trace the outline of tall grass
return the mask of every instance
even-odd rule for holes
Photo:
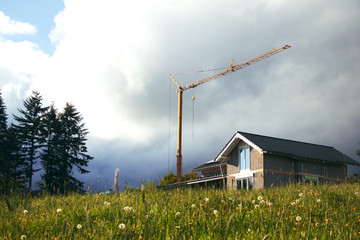
[[[291,185],[286,187],[247,191],[226,191],[215,189],[184,189],[160,190],[148,188],[142,191],[138,190],[111,195],[72,194],[64,196],[44,195],[38,198],[21,197],[13,195],[8,198],[11,209],[7,206],[6,201],[1,201],[0,224],[0,239],[264,239],[360,239],[360,184],[342,184],[317,186],[305,185]]]

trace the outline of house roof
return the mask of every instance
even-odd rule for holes
[[[201,170],[213,167],[218,166],[222,163],[221,162],[217,162],[217,161],[212,160],[210,161],[209,161],[197,167],[196,167],[190,171],[201,171]]]
[[[291,140],[272,137],[266,136],[243,132],[238,131],[227,144],[224,148],[218,155],[214,160],[219,162],[222,157],[226,157],[237,144],[242,140],[257,150],[262,153],[274,154],[278,154],[304,159],[308,159],[324,161],[338,163],[345,163],[355,165],[360,165],[360,163],[349,157],[343,153],[330,146],[327,146],[309,143]]]

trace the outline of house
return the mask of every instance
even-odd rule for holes
[[[189,182],[186,184],[221,185],[226,185],[228,189],[259,189],[273,185],[276,186],[293,182],[312,183],[317,184],[325,182],[344,182],[347,176],[347,165],[360,165],[360,163],[356,161],[332,147],[266,136],[243,132],[236,132],[230,140],[215,158],[215,159],[193,169],[192,172],[201,172],[201,177],[194,181]]]

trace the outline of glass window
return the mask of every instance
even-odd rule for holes
[[[245,147],[247,148],[240,148],[239,151],[239,171],[247,169],[250,169],[250,151],[249,147]]]

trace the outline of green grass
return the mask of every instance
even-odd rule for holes
[[[7,207],[5,200],[0,201],[0,239],[20,239],[24,235],[28,239],[263,239],[266,235],[268,239],[360,239],[360,184],[342,184],[317,186],[293,185],[286,187],[247,191],[225,191],[213,189],[179,189],[167,190],[147,189],[143,191],[131,191],[114,195],[88,195],[72,194],[65,196],[55,196],[47,195],[37,198],[20,197],[15,195],[9,196],[9,201],[12,211]],[[120,223],[125,229],[119,228]]]

